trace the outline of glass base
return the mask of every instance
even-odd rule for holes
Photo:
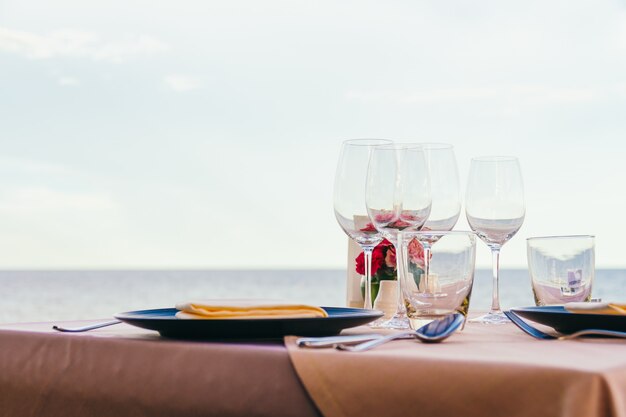
[[[402,314],[402,315],[396,313],[396,314],[389,319],[381,323],[378,328],[386,329],[409,330],[410,326],[409,320],[407,316]]]
[[[425,318],[422,317],[418,318],[411,318],[409,319],[410,325],[412,330],[416,330],[432,322],[433,320],[442,318],[443,317],[431,318]]]
[[[472,323],[490,324],[507,324],[512,322],[506,317],[502,311],[492,311],[485,315],[475,318],[467,320]]]
[[[378,329],[385,328],[381,326],[386,322],[386,319],[383,317],[367,324],[367,326],[373,329]]]

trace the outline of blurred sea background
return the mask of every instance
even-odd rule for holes
[[[281,299],[323,306],[346,306],[347,271],[341,270],[141,270],[113,271],[109,270],[33,271],[0,271],[0,323],[75,320],[109,318],[115,313],[145,309],[173,307],[177,302],[193,298],[260,298]],[[501,271],[500,293],[502,308],[534,305],[528,272],[524,269],[506,269]],[[626,269],[601,269],[596,271],[592,296],[607,301],[623,301],[626,293]],[[469,310],[487,310],[491,301],[491,270],[477,268]]]

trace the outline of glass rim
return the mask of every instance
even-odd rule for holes
[[[439,142],[426,142],[422,143],[417,143],[418,145],[422,146],[423,149],[428,150],[436,150],[453,149],[454,147],[453,145],[449,143]]]
[[[432,235],[470,235],[477,236],[476,232],[470,230],[464,231],[466,230],[454,230],[446,231],[426,230],[426,231],[423,230],[419,231],[413,231],[405,232],[406,237],[407,236]]]
[[[516,161],[520,160],[515,156],[501,155],[496,155],[492,156],[484,156],[472,157],[471,160],[472,162],[476,161],[477,162],[507,162]]]
[[[419,143],[399,142],[392,142],[392,143],[376,145],[374,150],[417,150],[422,151],[425,149]]]
[[[394,141],[390,139],[378,138],[355,138],[351,139],[342,140],[342,144],[346,145],[357,146],[378,146],[390,144],[394,144]]]
[[[548,240],[571,239],[595,239],[595,235],[580,234],[578,235],[562,235],[542,236],[530,237],[526,239],[527,242],[531,241],[544,240]]]

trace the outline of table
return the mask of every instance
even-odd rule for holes
[[[18,324],[14,325],[0,325],[0,417],[55,416],[221,416],[315,417],[320,415],[296,375],[282,342],[227,343],[184,342],[161,339],[157,333],[122,324],[81,334],[54,333],[50,324]],[[63,325],[76,326],[87,323],[74,322]]]
[[[523,333],[513,325],[488,325],[469,323],[466,329],[440,344],[426,344],[411,340],[400,340],[366,352],[352,353],[329,350],[306,350],[297,348],[291,336],[286,342],[294,365],[309,394],[325,417],[366,416],[404,417],[408,415],[431,416],[479,416],[536,417],[545,416],[578,417],[626,417],[626,342],[622,339],[537,340]]]
[[[512,325],[492,326],[469,324],[465,330],[441,344],[429,345],[409,340],[397,341],[363,353],[300,349],[295,346],[295,337],[286,337],[285,344],[273,342],[186,342],[161,339],[153,332],[120,325],[81,334],[51,333],[50,324],[0,325],[0,416],[147,415],[226,416],[320,416],[330,417],[367,416],[509,416],[626,417],[626,344],[623,340],[591,339],[572,341],[541,341],[530,338]],[[368,331],[362,327],[348,332]]]

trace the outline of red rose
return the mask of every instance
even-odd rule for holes
[[[365,275],[364,255],[364,252],[361,252],[357,257],[355,260],[356,262],[356,272],[361,275]]]
[[[364,228],[360,229],[360,231],[367,232],[376,232],[376,230],[372,223],[368,223]]]
[[[403,229],[409,227],[411,224],[404,221],[405,220],[399,219],[389,225],[391,227],[399,229]]]
[[[374,217],[376,222],[381,223],[387,223],[392,221],[395,217],[395,213],[392,211],[382,211],[382,212],[375,215]]]
[[[381,242],[378,246],[387,247],[391,246],[392,248],[393,246],[393,244],[389,241],[387,239],[383,239]]]
[[[385,256],[387,247],[392,244],[386,240],[384,240],[375,247],[372,254],[372,258],[371,275],[375,275],[385,262]],[[362,252],[356,257],[356,272],[361,275],[365,275],[365,266],[364,253]]]
[[[395,247],[391,246],[390,246],[387,250],[385,258],[385,263],[387,267],[395,269],[396,267],[396,256]]]

